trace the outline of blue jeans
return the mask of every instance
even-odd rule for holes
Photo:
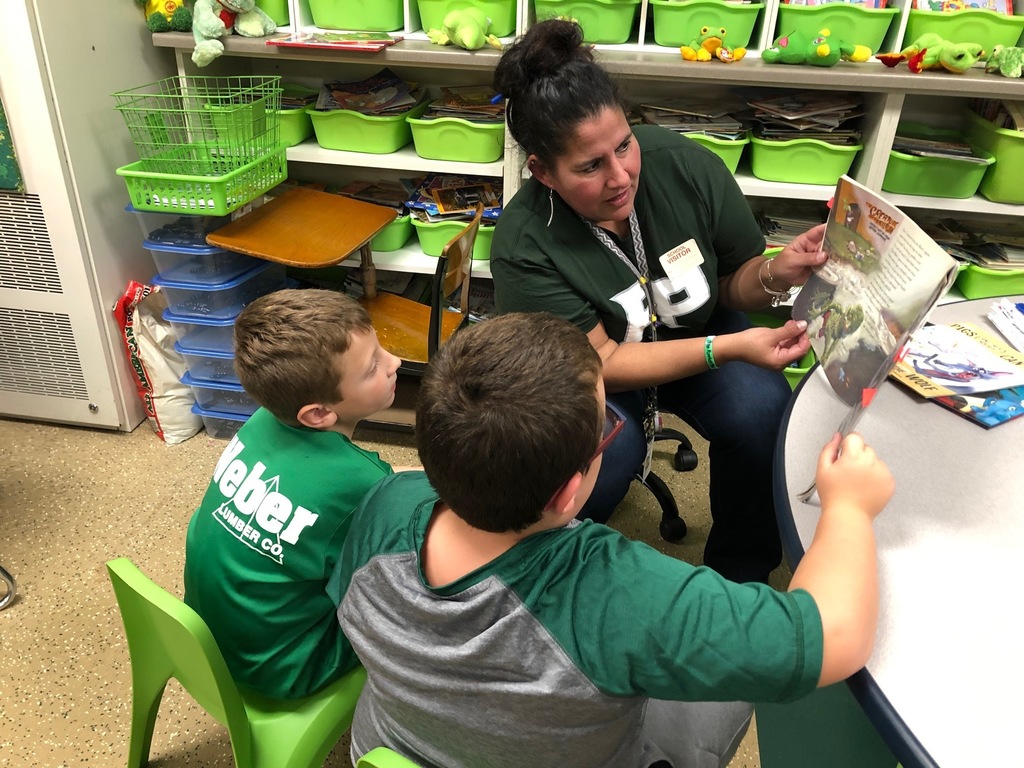
[[[783,374],[740,362],[731,362],[719,368],[658,386],[658,408],[676,415],[709,442],[711,527],[705,547],[704,563],[735,582],[756,581],[767,582],[769,572],[781,563],[781,548],[772,499],[772,462],[776,439],[791,390]],[[628,425],[605,453],[594,491],[578,517],[607,522],[641,467],[646,451],[642,425],[643,395],[639,392],[625,392],[608,396],[628,417]],[[740,331],[751,326],[743,313],[719,310],[711,317],[704,331],[715,335]]]

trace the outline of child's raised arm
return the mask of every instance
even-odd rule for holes
[[[857,433],[852,433],[841,443],[838,433],[822,450],[818,462],[816,481],[822,511],[813,539],[792,578],[790,589],[802,588],[813,596],[820,612],[824,635],[823,663],[819,686],[824,686],[846,678],[864,666],[870,656],[876,629],[878,609],[878,590],[876,548],[872,523],[892,496],[894,481],[889,469]]]

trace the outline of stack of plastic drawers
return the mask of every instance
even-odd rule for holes
[[[285,267],[206,245],[205,234],[226,223],[226,218],[156,214],[137,212],[147,233],[144,246],[152,255],[158,271],[151,283],[160,287],[167,300],[168,308],[162,316],[173,326],[176,339],[174,347],[183,357],[189,370],[181,380],[192,388],[196,401],[193,411],[202,417],[208,433],[213,437],[230,438],[259,406],[243,389],[234,370],[233,330],[235,320],[244,306],[256,298],[281,287],[285,278]]]

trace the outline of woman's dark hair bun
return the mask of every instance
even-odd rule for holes
[[[514,98],[525,91],[536,80],[556,74],[568,63],[579,60],[592,61],[593,57],[590,46],[583,46],[583,31],[576,22],[556,19],[548,19],[533,26],[504,53],[499,66],[495,73],[494,87],[508,98]]]

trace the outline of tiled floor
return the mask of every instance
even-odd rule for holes
[[[105,560],[128,556],[154,580],[179,596],[182,592],[183,543],[187,523],[208,482],[212,467],[226,443],[201,434],[177,446],[167,447],[144,424],[130,435],[0,419],[0,561],[18,580],[18,597],[0,616],[0,767],[124,766],[130,709],[130,667],[120,619],[104,567]],[[696,445],[703,463],[694,473],[678,474],[670,469],[668,452],[656,452],[655,470],[671,485],[691,530],[684,545],[661,543],[657,531],[659,512],[652,498],[636,483],[612,522],[625,533],[690,562],[697,562],[708,527],[705,446]],[[233,765],[225,732],[172,681],[157,720],[151,764],[164,768]],[[355,437],[394,464],[418,464],[410,435],[366,429]],[[729,768],[760,768],[755,731],[751,730]],[[348,766],[346,742],[331,753],[327,766]],[[780,587],[789,576],[782,568],[774,574]]]

